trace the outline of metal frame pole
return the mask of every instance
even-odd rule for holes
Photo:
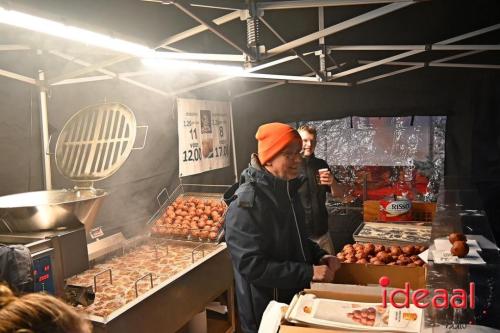
[[[291,49],[291,50],[295,56],[299,58],[303,64],[316,74],[316,75],[324,80],[325,80],[325,78],[321,71],[319,71],[305,59],[305,57],[294,49]],[[286,43],[286,40],[262,17],[261,16],[260,20],[282,43]]]
[[[455,44],[451,45],[431,44],[426,45],[337,45],[339,46],[331,45],[325,47],[329,51],[398,51],[417,50],[430,51],[459,51],[472,50],[477,51],[500,50],[500,45],[459,45]]]
[[[40,84],[39,86],[40,100],[40,111],[41,129],[42,151],[42,165],[44,180],[44,186],[46,190],[51,190],[52,188],[51,170],[50,155],[48,154],[49,150],[49,142],[48,123],[47,100],[47,92],[45,84],[45,75],[43,70],[39,70],[38,75],[39,80]]]
[[[106,67],[125,61],[129,60],[134,58],[131,56],[127,56],[121,55],[114,58],[110,61],[104,61],[98,64],[94,65],[89,64],[85,70],[81,70],[72,72],[58,78],[57,78],[59,82],[64,79],[69,79],[81,75],[95,71],[99,71]],[[202,24],[177,34],[173,36],[169,37],[158,44],[154,49],[163,48],[168,48],[168,45],[180,41],[198,34],[204,31],[208,30],[208,28]],[[236,19],[240,17],[240,11],[235,11],[212,20],[213,24],[220,25],[229,22]]]
[[[171,44],[185,39],[191,37],[209,29],[204,25],[202,24],[184,31],[167,38],[160,42],[158,48],[164,48]],[[236,19],[240,19],[240,12],[239,10],[227,14],[217,18],[211,21],[216,25],[221,25]]]
[[[318,7],[341,6],[362,5],[379,4],[390,3],[403,2],[407,2],[411,0],[325,0],[321,1],[315,0],[289,0],[287,1],[272,1],[260,3],[258,4],[258,8],[264,10],[273,10],[292,9],[307,8]]]
[[[283,82],[279,82],[268,85],[248,91],[238,94],[234,96],[234,99],[242,97],[263,91],[270,89],[289,83],[293,83],[293,81],[281,81]],[[315,83],[309,82],[309,84],[328,85],[335,85],[334,82],[317,82]],[[326,68],[327,71],[332,69],[339,68],[339,66],[345,65],[345,63],[343,63],[338,66],[336,65]],[[339,86],[350,86],[353,85],[349,83],[345,83],[337,82]],[[315,74],[316,73],[312,72],[304,75],[302,76],[311,76]]]
[[[4,44],[0,45],[0,51],[11,51],[26,50],[30,50],[31,48],[31,47],[27,45],[9,44]]]
[[[371,62],[361,66],[357,67],[336,74],[331,78],[338,78],[365,70],[371,68],[388,63],[413,55],[421,53],[427,50],[414,50],[402,53],[386,58],[377,61]],[[444,40],[432,45],[447,45],[486,33],[496,30],[500,29],[500,24],[496,24],[491,26],[460,35],[455,37]],[[416,67],[413,69],[417,69],[421,67]],[[392,75],[399,74],[397,73],[393,73]],[[367,82],[368,78],[363,81]],[[417,63],[413,65],[420,65]],[[472,51],[476,52],[477,50]]]
[[[319,61],[320,71],[324,74],[325,78],[327,77],[326,68],[325,47],[325,37],[321,37],[320,39],[319,37],[319,44],[320,50]],[[318,26],[319,30],[324,30],[324,7],[318,7]]]
[[[37,84],[35,79],[22,75],[12,72],[6,70],[0,69],[0,76],[2,76],[17,80],[27,83],[35,85]]]
[[[321,38],[344,30],[379,17],[414,4],[414,1],[407,2],[393,3],[376,9],[347,20],[324,29],[302,37],[282,45],[276,47],[268,51],[268,54],[266,58],[272,57],[289,50],[311,42]]]
[[[250,59],[253,59],[253,57],[249,51],[244,49],[234,42],[221,31],[217,27],[213,22],[206,21],[195,14],[191,11],[184,5],[182,4],[180,0],[177,0],[172,2],[176,7],[187,15],[195,20],[199,23],[205,26],[213,33],[230,45],[245,55]]]
[[[237,167],[236,150],[235,146],[236,146],[234,130],[233,111],[232,106],[232,102],[233,101],[229,102],[230,110],[231,134],[231,140],[233,159],[233,164],[234,170],[235,182],[238,182],[239,180],[238,170]]]

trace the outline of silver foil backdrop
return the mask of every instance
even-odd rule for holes
[[[414,117],[349,117],[331,120],[298,122],[295,126],[308,125],[316,128],[318,139],[315,155],[327,161],[336,176],[341,182],[353,185],[353,193],[355,185],[360,183],[360,172],[369,173],[368,182],[379,183],[379,192],[373,191],[374,195],[381,196],[390,192],[389,187],[394,188],[405,182],[412,189],[414,198],[419,200],[434,201],[444,173],[446,116],[416,116]],[[384,178],[386,183],[386,191],[380,191]],[[381,175],[389,169],[387,176]]]

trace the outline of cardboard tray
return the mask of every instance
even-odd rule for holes
[[[356,302],[371,302],[376,303],[381,302],[381,298],[380,294],[372,293],[347,293],[334,291],[318,290],[314,290],[306,289],[305,292],[310,293],[322,298],[326,298]],[[280,327],[280,333],[330,333],[335,332],[339,333],[352,332],[369,332],[364,330],[355,331],[351,329],[350,330],[337,328],[333,329],[302,326],[298,324],[295,324],[284,321]]]
[[[430,244],[432,227],[397,223],[386,223],[364,222],[354,231],[353,238],[356,242],[367,243],[381,244],[385,246],[398,245],[420,245],[427,246]],[[364,234],[368,229],[377,230],[393,230],[393,233],[385,231],[383,232],[376,232],[369,235]]]
[[[361,302],[378,303],[382,302],[381,295],[380,293],[369,289],[359,288],[356,293],[343,292],[327,290],[315,290],[307,289],[303,291],[306,293],[313,294],[319,297],[340,300],[355,302]],[[323,328],[303,326],[283,321],[280,327],[279,333],[334,333],[357,332],[371,332],[368,330],[357,330],[334,328]],[[352,266],[357,264],[348,264]],[[363,266],[362,264],[357,266]],[[381,267],[380,265],[375,267]],[[404,266],[399,268],[405,268]]]
[[[406,281],[409,282],[412,290],[426,287],[426,279],[427,271],[426,267],[383,266],[367,264],[342,263],[340,268],[335,274],[335,279],[333,284],[321,284],[326,285],[324,290],[314,290],[308,289],[304,292],[314,294],[319,297],[340,300],[356,302],[364,302],[377,303],[382,302],[381,295],[381,289],[378,282],[381,276],[388,276],[391,282],[388,289],[395,288],[403,288]],[[357,332],[370,332],[366,330],[346,330],[338,328],[332,329],[302,326],[284,321],[280,326],[280,333],[334,333]],[[365,286],[376,286],[374,287],[363,287]]]

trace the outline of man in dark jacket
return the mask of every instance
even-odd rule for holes
[[[330,254],[334,254],[334,248],[329,234],[328,219],[328,213],[326,207],[326,193],[329,192],[333,195],[339,196],[343,194],[343,188],[333,177],[327,162],[314,156],[314,152],[316,145],[317,135],[316,128],[305,125],[299,128],[298,131],[302,139],[302,153],[304,160],[304,164],[303,175],[306,180],[299,189],[300,198],[305,211],[305,220],[307,230],[311,236],[311,239]]]
[[[305,229],[303,210],[297,192],[302,180],[298,178],[301,167],[301,141],[297,131],[285,124],[273,123],[260,126],[256,136],[258,143],[258,155],[252,155],[250,166],[242,173],[239,185],[235,186],[224,195],[229,205],[225,221],[226,242],[232,259],[236,285],[236,292],[241,328],[244,333],[257,333],[264,310],[271,300],[289,303],[295,293],[309,286],[311,281],[332,282],[335,271],[341,266],[336,258],[328,255],[309,239]]]

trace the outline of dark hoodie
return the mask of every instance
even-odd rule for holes
[[[303,175],[306,180],[300,188],[299,193],[305,213],[305,222],[308,233],[314,238],[318,238],[328,232],[328,214],[325,203],[326,201],[326,193],[330,191],[330,186],[318,185],[316,179],[316,175],[319,170],[325,168],[330,169],[327,162],[312,155],[312,156],[304,158],[304,162]]]
[[[305,230],[303,210],[297,192],[302,182],[298,179],[287,181],[275,177],[261,166],[255,153],[249,167],[243,171],[239,184],[235,184],[224,196],[229,206],[225,220],[225,238],[233,264],[236,286],[236,293],[241,326],[244,333],[257,332],[264,310],[272,299],[289,304],[295,293],[309,286],[313,276],[313,266],[327,253],[310,240]]]

